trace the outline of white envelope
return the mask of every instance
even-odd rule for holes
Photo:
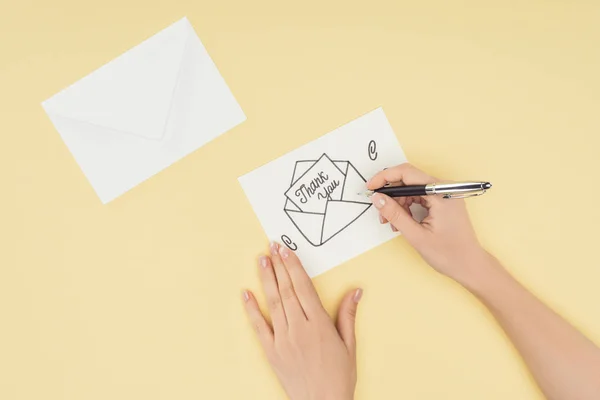
[[[284,207],[284,211],[301,234],[310,244],[316,247],[321,246],[348,227],[371,207],[372,203],[363,196],[357,193],[364,190],[366,180],[349,161],[333,161],[324,153],[317,161],[297,161],[294,168],[292,183],[290,187],[292,194],[289,190],[286,194],[287,199]],[[322,196],[324,204],[322,210],[306,209],[301,202],[294,195],[293,189],[304,179],[311,179],[319,173],[313,170],[320,164],[325,164],[325,168],[334,169],[340,177],[339,184],[327,195]],[[331,182],[332,174],[327,172],[328,179],[319,189],[325,188],[327,183]],[[304,195],[300,193],[300,200],[307,199]]]
[[[107,203],[245,120],[245,116],[188,20],[183,18],[41,104],[103,203]]]

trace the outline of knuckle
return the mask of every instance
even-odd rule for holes
[[[292,281],[294,285],[298,285],[299,287],[304,288],[308,285],[312,283],[305,269],[300,265],[296,267],[291,271],[290,276]]]
[[[357,312],[356,308],[352,307],[351,307],[347,310],[347,314],[353,321],[356,318]]]
[[[303,297],[304,298],[311,299],[317,296],[316,291],[312,285],[312,282],[309,280],[303,280],[299,282],[298,282],[297,286],[296,291],[298,295]]]
[[[294,260],[290,258],[293,256],[289,255],[290,259],[288,259],[285,265],[286,269],[294,271],[298,269],[299,266],[298,263]]]
[[[386,216],[386,220],[387,218],[389,222],[396,223],[402,218],[402,212],[400,208],[401,207],[396,207],[390,211],[388,216]]]
[[[264,333],[264,328],[260,321],[258,320],[257,320],[253,322],[253,326],[256,333],[260,335],[263,333]]]
[[[286,286],[280,287],[280,291],[281,299],[285,301],[285,300],[289,300],[295,297],[295,293],[294,289],[290,286],[288,285],[284,285]]]
[[[268,304],[270,309],[272,310],[276,310],[280,308],[281,308],[282,304],[281,305],[281,300],[279,296],[277,296],[275,295],[268,299]]]
[[[413,170],[414,168],[410,163],[406,162],[398,165],[392,169],[395,174],[400,174],[402,175]]]

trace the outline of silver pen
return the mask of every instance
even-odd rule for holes
[[[453,183],[433,183],[425,185],[388,186],[373,190],[369,190],[363,193],[365,196],[370,197],[376,193],[380,193],[385,194],[391,197],[404,197],[434,195],[441,195],[445,198],[452,199],[473,197],[482,195],[493,186],[490,182],[457,182]]]

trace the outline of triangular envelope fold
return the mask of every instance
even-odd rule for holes
[[[336,168],[340,170],[344,176],[342,182],[340,182],[341,190],[335,190],[330,196],[330,200],[332,200],[336,201],[342,200],[343,190],[343,189],[345,185],[346,177],[345,175],[347,170],[348,170],[349,162],[345,161],[335,161],[334,163],[336,167]]]
[[[160,139],[164,134],[187,41],[193,29],[185,18],[161,31],[62,91],[42,104],[48,113],[54,113],[64,117],[128,134],[132,134],[150,139]]]
[[[359,194],[366,189],[365,185],[366,181],[362,176],[350,162],[347,171],[345,181],[341,199],[345,201],[365,202],[365,198],[363,194]]]
[[[286,209],[285,211],[296,227],[302,234],[312,245],[317,246],[321,245],[321,234],[323,226],[324,214],[309,213],[292,211]]]
[[[318,161],[316,160],[307,160],[305,161],[297,161],[295,165],[295,170],[294,172],[291,186],[303,175]]]
[[[365,212],[372,204],[366,203],[339,201],[330,201],[327,205],[326,213],[323,225],[323,229],[321,243],[324,243],[343,230],[347,227]]]
[[[287,210],[292,211],[301,212],[301,210],[293,203],[288,199],[286,201],[285,207],[284,207],[287,212]]]
[[[349,164],[349,162],[347,161],[334,161],[334,163],[340,170],[344,175],[346,174]]]

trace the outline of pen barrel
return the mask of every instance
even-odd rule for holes
[[[401,197],[422,196],[426,196],[426,187],[422,185],[417,186],[393,186],[385,187],[375,190],[375,192],[380,193],[387,195],[391,197]]]
[[[433,183],[425,185],[390,186],[377,189],[373,192],[385,194],[391,197],[409,197],[414,196],[441,195],[445,198],[463,198],[482,195],[492,186],[489,182],[456,182],[452,183]]]
[[[426,185],[426,191],[428,195],[458,195],[474,193],[485,191],[483,182],[457,182],[455,183],[434,183]]]

